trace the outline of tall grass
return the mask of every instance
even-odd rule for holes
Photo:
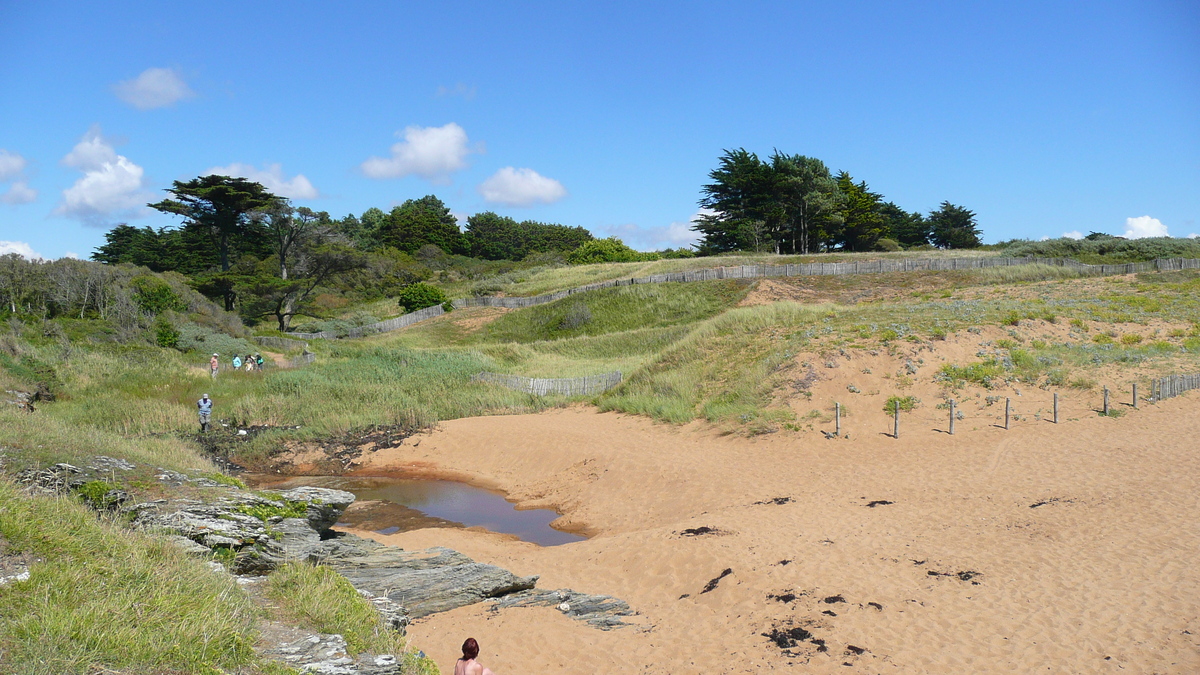
[[[29,580],[0,585],[0,662],[4,671],[31,675],[109,672],[215,672],[253,666],[256,612],[230,576],[216,574],[201,561],[181,554],[172,544],[103,523],[73,498],[24,498],[8,481],[0,481],[0,533],[9,553],[26,552],[44,560],[31,566]]]
[[[750,422],[777,414],[786,416],[785,412],[770,413],[765,409],[777,384],[776,368],[796,351],[810,335],[808,328],[838,313],[832,306],[805,306],[794,303],[780,303],[735,309],[708,321],[660,355],[655,361],[638,371],[623,385],[599,397],[598,404],[603,409],[643,414],[681,424],[700,416],[712,422],[734,420]]]
[[[672,283],[613,288],[578,294],[519,312],[511,312],[490,323],[475,336],[474,342],[529,342],[587,335],[592,336],[631,330],[692,323],[706,319],[734,305],[744,297],[751,284],[738,280],[689,283]]]

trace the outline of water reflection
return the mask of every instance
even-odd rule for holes
[[[272,489],[284,489],[300,485],[309,485],[345,490],[354,493],[359,501],[348,510],[341,520],[346,525],[387,534],[431,527],[482,527],[492,531],[516,535],[523,540],[547,547],[582,540],[581,536],[556,530],[549,525],[560,514],[548,509],[518,510],[500,494],[458,482],[439,480],[350,477],[326,476],[294,478],[284,482],[260,485]]]

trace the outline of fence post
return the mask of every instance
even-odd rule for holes
[[[1010,426],[1011,399],[1006,397],[1005,416],[1004,429],[1008,430]]]
[[[1134,409],[1138,409],[1138,386],[1136,382],[1132,386],[1132,404]]]
[[[840,403],[835,402],[835,435],[840,436]]]
[[[1103,390],[1103,413],[1106,417],[1109,413],[1109,390],[1106,385]]]
[[[1059,422],[1059,395],[1056,391],[1053,396],[1053,423],[1058,424]]]
[[[954,400],[952,400],[948,403],[950,404],[949,408],[950,412],[949,423],[949,434],[954,435],[955,431],[956,405]]]
[[[900,407],[900,403],[897,399],[894,406],[894,428],[893,437],[897,440],[899,437],[899,429]]]

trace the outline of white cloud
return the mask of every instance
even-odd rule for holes
[[[144,214],[144,205],[152,196],[144,188],[144,170],[124,156],[116,153],[111,143],[102,136],[98,125],[92,127],[62,161],[66,165],[79,169],[84,175],[63,192],[63,200],[53,213],[78,218],[88,224],[105,225],[104,219],[115,216],[136,217]]]
[[[280,163],[267,164],[260,170],[251,165],[236,162],[223,167],[214,167],[207,170],[201,175],[221,175],[233,177],[241,177],[259,183],[272,193],[292,199],[308,200],[317,198],[319,194],[317,190],[303,174],[298,174],[290,179],[285,179]]]
[[[472,100],[475,96],[477,92],[477,87],[473,86],[469,86],[459,81],[454,87],[447,87],[443,85],[439,86],[435,92],[435,96],[440,98],[450,96],[460,96],[467,100]]]
[[[17,254],[27,259],[31,260],[44,259],[41,255],[35,252],[28,243],[16,241],[0,241],[0,255]]]
[[[1200,238],[1200,233],[1192,233],[1186,236],[1190,239],[1195,239]]]
[[[122,100],[140,110],[145,110],[168,106],[195,95],[176,70],[167,68],[149,68],[133,79],[122,81],[113,86],[114,93]]]
[[[29,186],[26,180],[19,180],[12,183],[8,190],[0,195],[0,202],[13,205],[32,203],[37,197],[37,191]]]
[[[0,149],[0,182],[6,182],[17,178],[21,176],[27,164],[27,160],[19,154],[4,149]]]
[[[361,169],[366,176],[379,179],[404,177],[410,175],[417,175],[435,183],[448,184],[450,174],[467,166],[466,157],[474,151],[468,145],[468,139],[465,130],[456,123],[449,123],[441,127],[428,127],[410,126],[396,134],[405,140],[392,145],[390,158],[371,157],[361,164]]]
[[[1063,238],[1074,239],[1078,240],[1084,238],[1084,235],[1079,231],[1070,231],[1068,232],[1064,232],[1062,235]]]
[[[685,247],[698,243],[701,237],[699,233],[691,229],[694,221],[701,216],[712,212],[706,209],[700,209],[687,221],[676,221],[666,225],[654,226],[641,226],[634,224],[627,224],[611,226],[604,226],[597,228],[605,236],[617,236],[634,249],[643,251]]]
[[[1126,219],[1126,229],[1123,236],[1128,239],[1135,239],[1151,237],[1164,237],[1169,236],[1167,227],[1158,220],[1147,215],[1139,217]]]
[[[30,203],[36,200],[37,191],[29,186],[25,173],[25,169],[28,164],[27,160],[19,154],[0,148],[0,183],[12,181],[12,185],[0,194],[0,202],[13,205]]]
[[[556,202],[568,195],[565,187],[558,181],[541,175],[532,169],[522,168],[504,167],[491,176],[478,186],[478,190],[486,201],[511,206],[530,206],[536,203],[548,204]]]
[[[62,258],[74,259],[76,260],[80,259],[77,253],[70,251],[68,251],[63,254]]]

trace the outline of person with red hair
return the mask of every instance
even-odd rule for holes
[[[496,675],[492,671],[476,661],[479,653],[479,646],[477,642],[474,638],[467,638],[462,647],[463,656],[456,663],[454,671],[454,675]]]

